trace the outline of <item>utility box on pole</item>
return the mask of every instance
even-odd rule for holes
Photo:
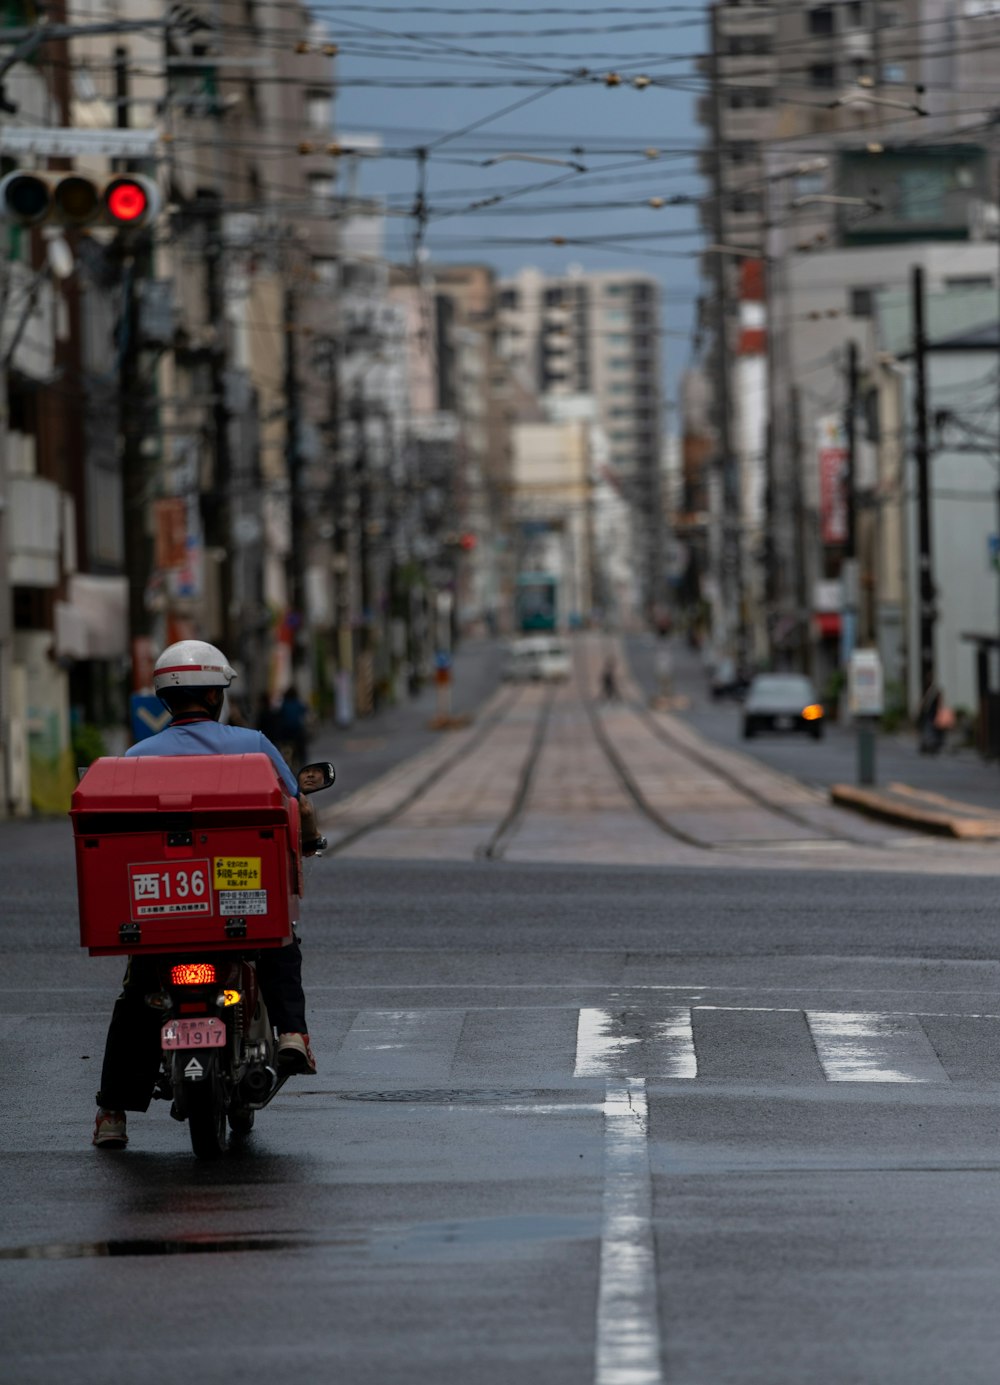
[[[884,677],[880,656],[875,649],[853,649],[848,664],[848,705],[857,727],[858,783],[870,786],[876,782],[875,759],[876,725],[884,710]]]
[[[882,664],[878,652],[873,649],[854,649],[851,654],[848,666],[848,683],[849,709],[853,717],[881,717],[884,710],[884,681]]]

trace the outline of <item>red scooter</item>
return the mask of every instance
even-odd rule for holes
[[[95,955],[129,953],[153,960],[160,984],[144,999],[161,1017],[162,1062],[153,1097],[169,1100],[173,1117],[188,1124],[194,1154],[212,1160],[227,1148],[227,1129],[244,1136],[284,1083],[276,1059],[276,1038],[257,982],[256,959],[262,950],[290,942],[302,888],[302,852],[321,854],[325,838],[300,844],[298,804],[282,787],[266,755],[103,759],[90,766],[75,792],[71,812],[76,840],[82,942]],[[330,763],[315,763],[298,771],[300,792],[313,793],[332,785],[336,774]]]

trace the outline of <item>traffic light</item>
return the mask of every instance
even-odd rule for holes
[[[161,199],[156,183],[143,175],[121,174],[102,179],[69,172],[43,172],[14,170],[0,180],[0,217],[18,226],[34,226],[48,223],[69,227],[102,225],[120,229],[145,227],[152,222],[160,211]]]

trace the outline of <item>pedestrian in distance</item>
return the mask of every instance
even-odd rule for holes
[[[617,682],[616,663],[613,656],[609,656],[603,667],[601,677],[601,689],[603,700],[607,702],[616,702],[619,698],[619,692]]]
[[[279,714],[267,692],[262,692],[259,696],[254,718],[254,726],[273,743],[277,743],[281,737],[281,726]]]
[[[937,685],[933,684],[926,689],[917,713],[918,747],[921,754],[937,754],[943,746],[946,728],[941,724],[945,719],[942,714],[946,711],[941,692]]]
[[[309,709],[299,696],[295,686],[291,685],[285,690],[278,712],[280,730],[279,735],[280,743],[291,748],[293,761],[300,766],[305,763],[308,757],[308,729]]]

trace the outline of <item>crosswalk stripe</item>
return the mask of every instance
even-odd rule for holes
[[[826,1079],[832,1082],[938,1083],[949,1082],[948,1076],[916,1016],[858,1013],[806,1011],[806,1018]]]
[[[430,1008],[328,1012],[330,1019],[317,1025],[316,1039],[325,1055],[322,1068],[339,1082],[427,1087],[507,1080],[556,1086],[571,1063],[574,1078],[617,1080],[740,1080],[748,1077],[779,1080],[910,1084],[948,1083],[951,1079],[916,1013],[809,1011],[795,1007],[711,1006],[682,1006],[495,1009]],[[785,1016],[787,1024],[770,1023]]]
[[[642,1019],[633,1012],[618,1013],[603,1008],[582,1008],[579,1013],[574,1076],[579,1077],[603,1077],[626,1076],[630,1073],[646,1072],[655,1077],[686,1079],[698,1076],[690,1007],[668,1007],[649,1027],[648,1037],[627,1032]]]

